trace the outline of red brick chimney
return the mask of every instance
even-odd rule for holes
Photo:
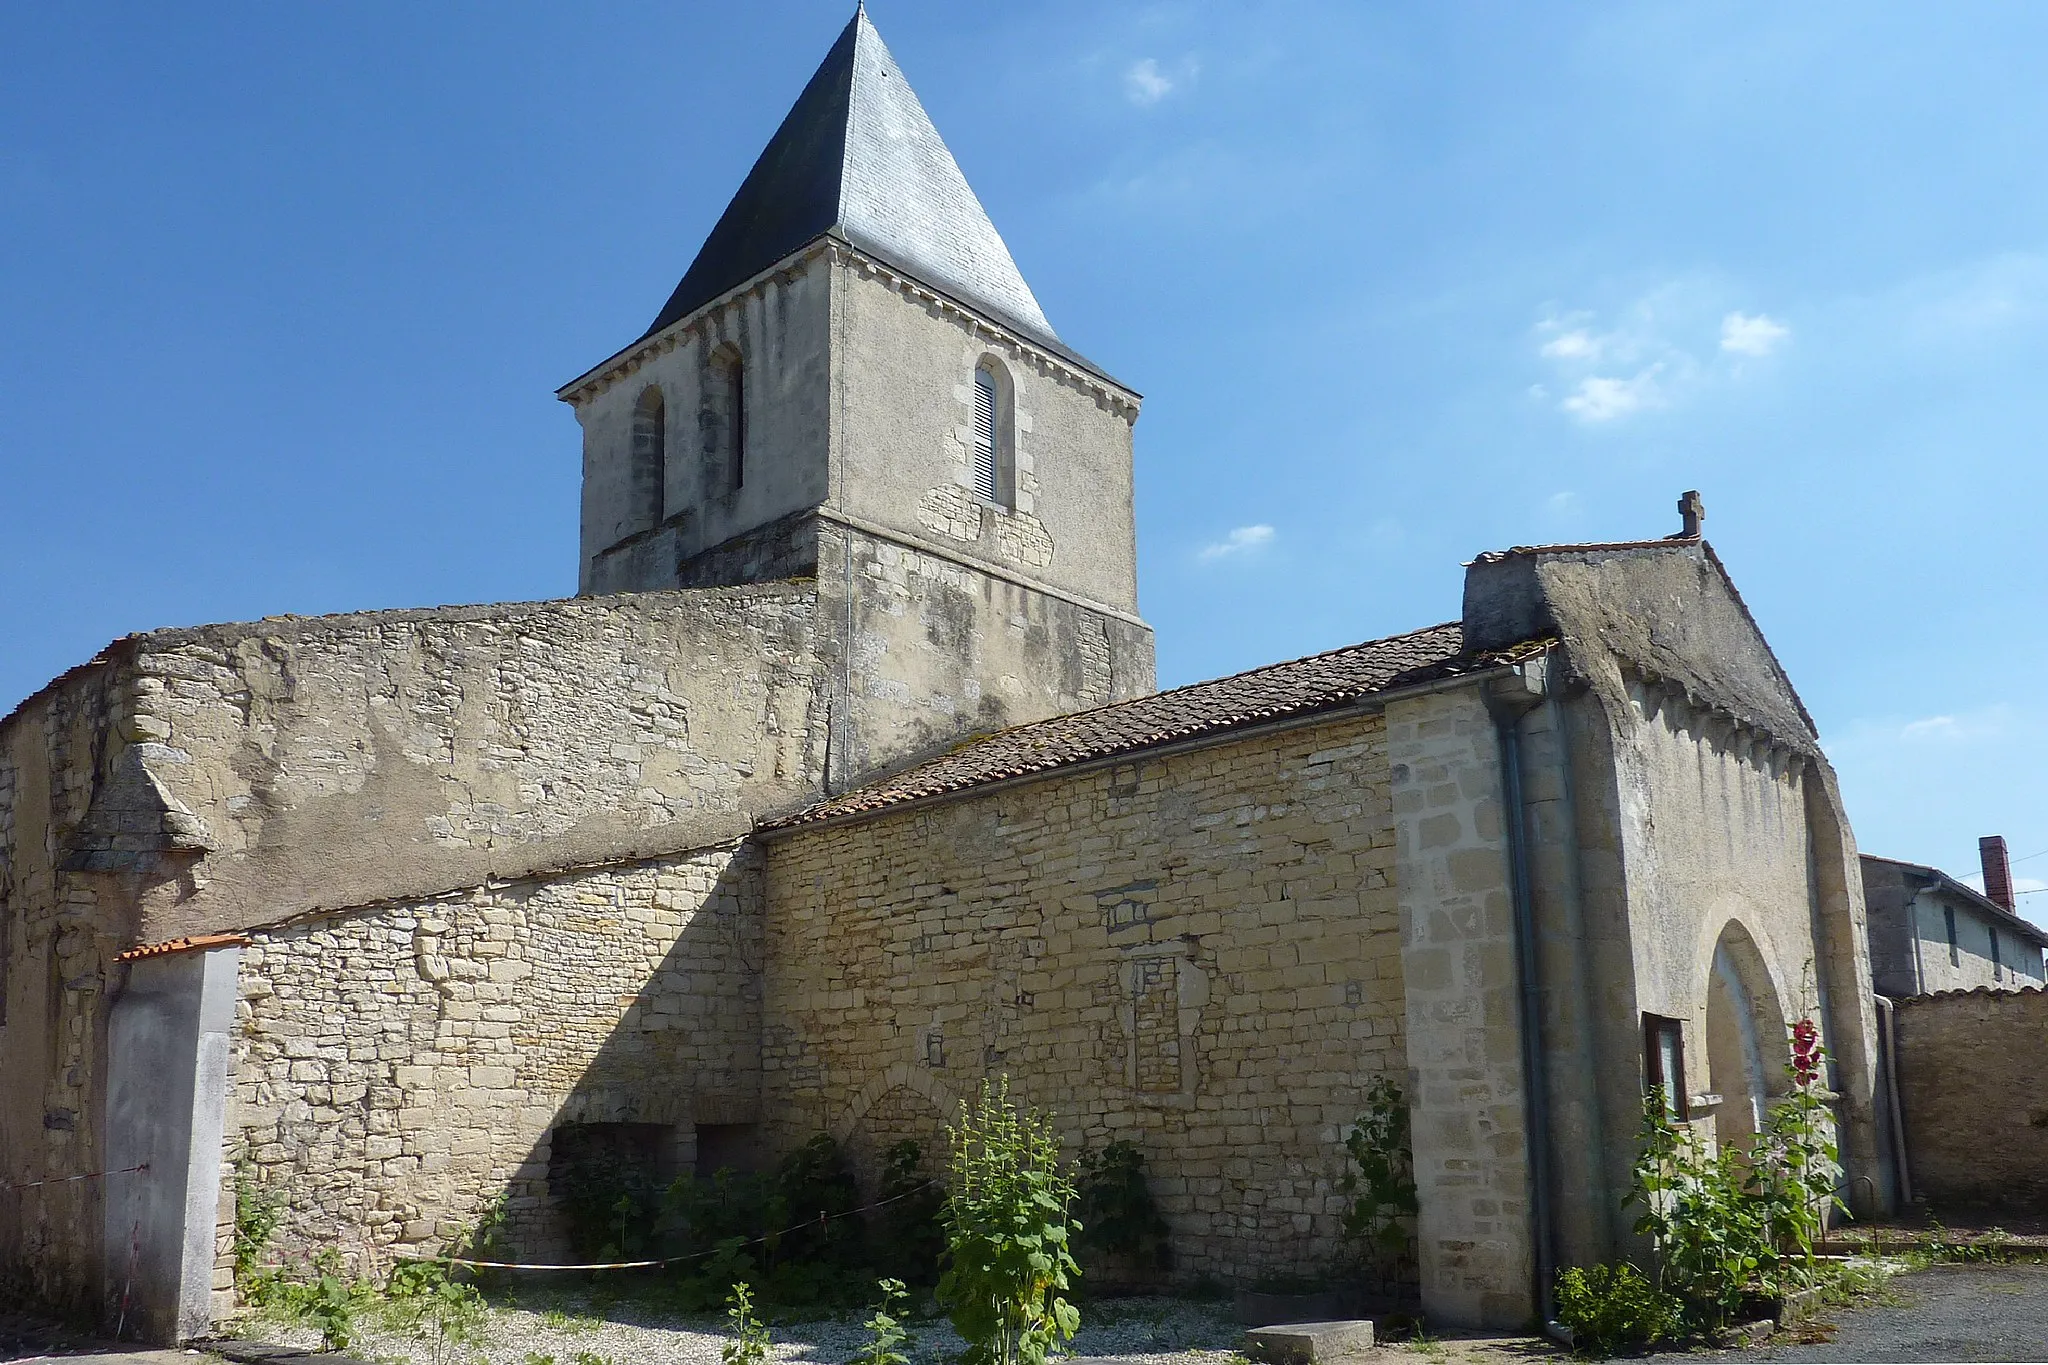
[[[1979,839],[1980,860],[1986,897],[2009,912],[2016,909],[2006,842],[2001,835],[1983,836]]]

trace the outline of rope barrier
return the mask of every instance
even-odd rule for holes
[[[906,1191],[858,1208],[831,1215],[820,1212],[819,1217],[781,1230],[733,1244],[729,1242],[711,1250],[664,1258],[606,1263],[563,1264],[519,1263],[480,1260],[451,1256],[420,1258],[423,1262],[461,1266],[477,1269],[536,1271],[596,1271],[622,1269],[654,1268],[707,1258],[725,1252],[762,1244],[795,1232],[878,1209],[931,1188],[935,1182],[927,1180]]]
[[[0,1189],[18,1190],[56,1184],[98,1179],[113,1175],[146,1172],[151,1168],[147,1162],[131,1167],[71,1176],[24,1182],[0,1183]]]

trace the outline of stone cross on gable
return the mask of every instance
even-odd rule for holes
[[[1682,528],[1676,538],[1695,539],[1701,536],[1705,512],[1703,500],[1698,490],[1687,490],[1678,500],[1677,507],[1682,519]]]

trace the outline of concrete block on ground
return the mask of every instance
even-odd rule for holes
[[[1243,1349],[1246,1355],[1272,1365],[1333,1365],[1365,1357],[1374,1346],[1374,1325],[1370,1320],[1354,1319],[1271,1325],[1253,1328],[1245,1332]]]

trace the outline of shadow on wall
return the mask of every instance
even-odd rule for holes
[[[726,1167],[750,1171],[759,1163],[762,883],[759,853],[744,845],[709,878],[669,864],[596,883],[583,902],[611,892],[616,904],[558,915],[536,914],[527,925],[532,976],[518,1003],[516,1086],[560,1096],[540,1133],[507,1182],[502,1250],[517,1259],[557,1262],[607,1251],[606,1260],[647,1254],[634,1229],[649,1221],[664,1189],[679,1176]],[[547,1085],[547,1072],[582,1060],[567,1093]]]

